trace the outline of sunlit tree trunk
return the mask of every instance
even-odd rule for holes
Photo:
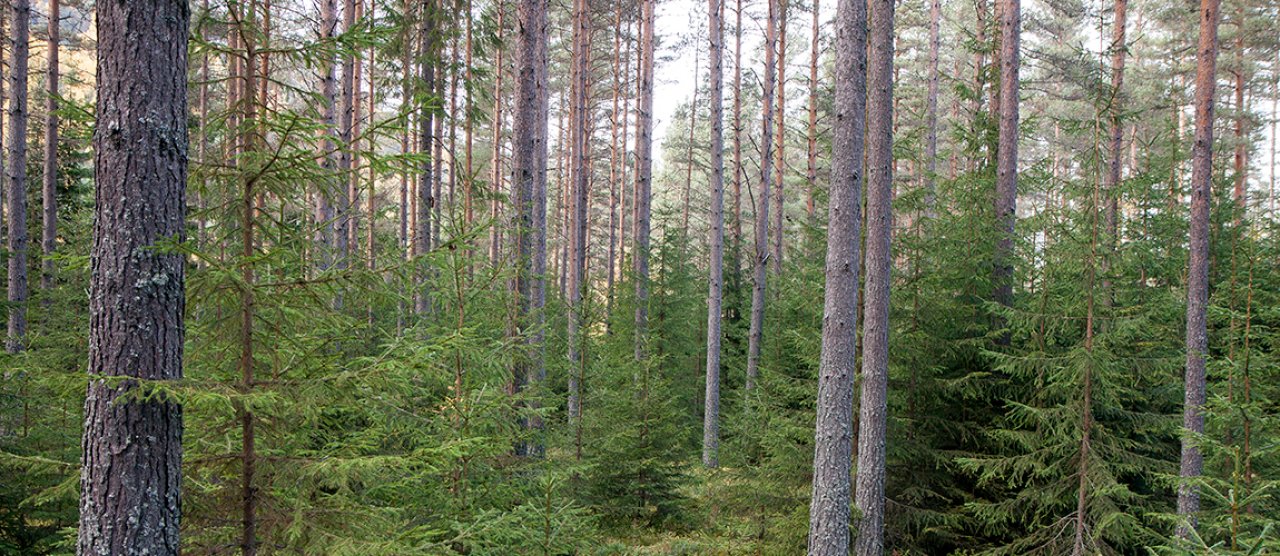
[[[1198,488],[1191,483],[1203,473],[1203,455],[1194,436],[1204,433],[1204,418],[1202,408],[1206,400],[1206,356],[1208,347],[1206,313],[1208,302],[1209,277],[1210,203],[1211,199],[1214,102],[1218,45],[1219,0],[1202,0],[1200,6],[1200,35],[1198,44],[1195,98],[1195,133],[1192,157],[1191,200],[1187,294],[1186,354],[1183,429],[1180,464],[1181,482],[1178,489],[1177,511],[1182,520],[1177,529],[1178,536],[1185,540],[1196,525],[1200,504]]]
[[[571,149],[570,220],[569,232],[570,256],[568,276],[568,313],[567,335],[569,366],[567,412],[573,426],[579,457],[581,453],[581,382],[585,366],[583,355],[581,333],[583,322],[584,283],[587,247],[588,182],[591,163],[588,125],[591,119],[589,100],[589,82],[591,74],[590,14],[588,0],[575,0],[574,8],[572,97]]]
[[[42,233],[42,274],[41,287],[47,294],[54,287],[55,275],[54,252],[56,248],[57,228],[57,172],[58,118],[57,114],[59,90],[59,46],[60,0],[50,0],[48,16],[48,39],[46,85],[46,112],[45,117],[42,198],[43,204]]]
[[[771,261],[775,275],[781,275],[783,255],[783,241],[785,222],[785,182],[784,178],[785,166],[786,70],[788,60],[787,53],[787,22],[789,15],[789,0],[777,0],[777,45],[775,50],[777,65],[777,95],[775,101],[774,117],[776,124],[776,134],[773,154],[776,158],[774,165],[776,186],[773,198],[773,228]]]
[[[995,209],[999,236],[996,243],[993,271],[994,299],[1003,306],[1011,306],[1013,301],[1013,244],[1016,219],[1019,103],[1020,29],[1021,18],[1020,0],[1000,0],[1002,4],[999,10],[1001,31],[1000,50],[1000,96]]]

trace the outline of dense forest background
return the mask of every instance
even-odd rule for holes
[[[653,0],[201,0],[126,21],[191,37],[176,63],[98,62],[102,45],[132,36],[104,23],[104,2],[7,0],[2,13],[6,351],[0,359],[0,555],[88,554],[85,507],[133,524],[178,506],[148,488],[134,514],[84,502],[123,467],[96,476],[104,407],[162,407],[181,450],[131,452],[180,466],[182,554],[847,554],[854,542],[859,554],[1268,554],[1280,552],[1280,221],[1276,208],[1280,4],[1272,0],[935,0],[905,1],[731,0],[670,4]],[[185,68],[186,96],[131,93],[146,103],[185,102],[187,141],[166,151],[185,163],[185,230],[113,260],[162,253],[185,261],[185,295],[169,304],[178,322],[144,321],[125,336],[177,331],[177,364],[168,375],[104,367],[88,354],[109,351],[97,263],[118,247],[106,239],[102,148],[118,124],[103,119],[103,77],[123,66],[141,85]],[[696,86],[654,136],[654,96],[689,94],[664,85],[663,72],[692,70]],[[655,10],[687,10],[691,28],[656,26]],[[145,222],[152,214],[125,201],[108,210]],[[160,291],[170,275],[157,274],[134,289]]]

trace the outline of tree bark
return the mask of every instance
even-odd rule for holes
[[[768,0],[768,11],[765,38],[765,64],[762,88],[761,190],[755,220],[755,236],[754,279],[748,341],[748,357],[746,387],[748,391],[754,389],[758,377],[764,319],[767,267],[770,256],[768,240],[769,218],[769,206],[771,199],[773,148],[773,122],[776,61],[775,63],[777,4],[780,0]]]
[[[518,394],[526,385],[541,383],[545,378],[544,318],[546,255],[546,200],[548,85],[547,64],[547,0],[518,0],[517,11],[519,36],[516,53],[516,101],[514,105],[512,143],[512,186],[516,194],[513,226],[514,252],[516,264],[516,307],[514,332],[525,340],[527,350],[524,357],[518,359],[514,371],[514,389]],[[540,456],[543,452],[540,440],[535,439],[517,446],[518,455]],[[543,424],[535,416],[524,421],[527,428],[538,430]]]
[[[893,96],[894,0],[873,0],[869,6],[870,26],[867,89],[867,228],[866,232],[862,386],[859,421],[855,505],[860,514],[855,551],[858,556],[881,556],[884,552],[884,526],[887,406],[891,277],[893,259],[891,246],[893,182]]]
[[[1178,489],[1177,511],[1182,520],[1177,529],[1177,536],[1186,540],[1197,523],[1196,515],[1200,509],[1198,488],[1192,484],[1203,472],[1203,457],[1195,435],[1204,434],[1204,420],[1202,408],[1206,400],[1205,358],[1208,346],[1206,317],[1210,259],[1209,248],[1210,232],[1209,228],[1212,173],[1212,152],[1218,42],[1219,0],[1202,0],[1200,7],[1200,34],[1197,55],[1195,102],[1195,135],[1192,155],[1191,206],[1190,217],[1185,382],[1183,423],[1184,431],[1181,448],[1180,469],[1181,482]]]
[[[504,57],[506,46],[504,35],[505,31],[505,2],[497,2],[497,11],[496,24],[498,45],[495,50],[493,100],[494,98],[491,147],[492,151],[491,169],[490,238],[490,265],[497,268],[501,255],[502,234],[499,224],[501,205],[500,193],[503,189],[502,148],[502,132],[504,120],[504,104],[503,78],[505,74]]]
[[[1016,218],[1017,178],[1017,152],[1019,109],[1020,23],[1021,23],[1020,0],[1002,0],[1000,12],[1001,37],[1000,46],[1000,95],[995,209],[998,236],[995,251],[993,270],[993,282],[995,286],[995,301],[1007,307],[1013,303],[1013,247]]]
[[[811,46],[809,73],[808,126],[807,178],[806,211],[807,222],[810,227],[816,227],[817,223],[816,203],[818,146],[817,135],[818,89],[819,89],[818,74],[820,35],[820,0],[814,0],[812,11]]]
[[[743,132],[742,119],[742,31],[743,0],[737,0],[735,15],[735,28],[733,103],[732,127],[733,135],[733,173],[732,186],[733,196],[732,219],[732,232],[733,242],[731,248],[732,269],[735,283],[741,283],[741,255],[743,243],[742,216],[741,204],[744,173],[742,153],[742,136]]]
[[[859,274],[861,261],[860,245],[862,218],[861,214],[866,107],[867,3],[859,0],[837,0],[833,121],[833,136],[822,336],[818,387],[813,486],[807,552],[812,556],[847,556],[849,552],[849,522],[852,485],[850,479],[853,430],[853,396],[856,364]]]
[[[582,308],[587,245],[588,176],[591,167],[588,126],[590,119],[589,95],[591,32],[588,0],[575,0],[574,5],[572,104],[571,145],[572,169],[570,198],[571,220],[569,231],[570,256],[568,278],[568,313],[567,336],[569,367],[567,410],[569,421],[574,427],[576,440],[581,441],[581,403],[580,388],[584,367],[581,333],[583,322]]]
[[[59,90],[59,43],[60,5],[59,0],[50,0],[48,16],[48,38],[46,86],[47,93],[44,138],[43,185],[42,190],[43,211],[42,226],[42,278],[41,287],[47,294],[54,288],[55,278],[55,264],[53,256],[56,249],[57,227],[57,175],[58,117],[57,113]],[[50,300],[46,297],[46,304]]]
[[[940,38],[941,4],[940,0],[930,0],[929,21],[927,82],[925,157],[926,167],[925,214],[928,219],[936,218],[937,178],[937,153],[939,74]]]
[[[617,267],[616,260],[618,236],[618,208],[619,192],[621,181],[620,168],[625,166],[625,149],[620,150],[620,132],[622,122],[626,115],[620,112],[620,101],[622,92],[626,86],[622,78],[623,64],[621,56],[622,48],[622,5],[615,6],[613,35],[614,41],[612,68],[613,85],[612,90],[612,108],[610,120],[611,135],[610,140],[610,160],[608,229],[608,249],[606,259],[606,323],[612,313],[615,278]]]
[[[708,291],[708,314],[702,463],[709,468],[718,467],[720,392],[720,367],[724,242],[723,186],[724,182],[723,139],[723,22],[724,0],[709,0],[709,85],[710,159],[710,218],[709,235],[710,253]]]
[[[431,248],[433,225],[432,213],[435,207],[438,189],[433,193],[433,185],[438,185],[438,153],[433,153],[432,146],[439,143],[433,140],[433,126],[434,114],[424,99],[419,99],[420,104],[417,108],[419,145],[420,152],[433,154],[422,162],[419,174],[416,229],[414,238],[413,255],[418,261],[415,276],[416,287],[414,292],[415,312],[420,319],[431,312],[428,263],[420,258],[427,256]],[[435,3],[428,2],[421,5],[419,28],[419,71],[420,95],[427,97],[437,94],[435,66],[439,49],[439,39],[435,26]]]
[[[10,87],[12,94],[9,102],[7,183],[9,196],[8,229],[8,323],[6,349],[10,354],[23,350],[27,325],[26,306],[29,293],[27,274],[28,234],[27,225],[26,171],[27,157],[27,99],[30,4],[29,0],[11,0],[12,35],[10,65]]]
[[[774,140],[775,148],[773,152],[776,157],[774,166],[776,185],[774,193],[773,225],[774,233],[772,237],[772,266],[775,275],[781,276],[783,253],[783,241],[785,222],[784,214],[785,200],[784,192],[785,152],[785,120],[787,48],[787,27],[789,0],[777,0],[777,10],[778,40],[776,49],[777,71],[777,96],[775,102],[774,116],[777,128]]]
[[[640,94],[638,99],[636,192],[634,234],[635,245],[633,254],[636,295],[635,330],[636,334],[635,359],[645,359],[647,355],[646,345],[648,337],[648,308],[651,188],[652,182],[652,129],[655,56],[655,5],[657,0],[641,0],[642,13]]]
[[[1115,0],[1114,7],[1113,35],[1110,47],[1112,69],[1109,114],[1109,156],[1106,181],[1106,211],[1105,215],[1106,235],[1105,241],[1109,252],[1118,239],[1118,206],[1123,150],[1122,142],[1123,138],[1122,105],[1125,62],[1127,50],[1126,40],[1127,0]],[[1104,279],[1104,290],[1109,289],[1109,281]]]
[[[154,249],[157,243],[184,239],[184,196],[187,168],[187,42],[190,13],[186,2],[142,1],[99,3],[97,10],[97,123],[94,139],[96,178],[94,241],[91,255],[89,369],[91,378],[86,397],[77,553],[82,555],[115,554],[179,554],[182,414],[180,404],[168,397],[138,398],[136,394],[150,390],[138,381],[169,381],[182,379],[184,291],[184,256],[169,249]],[[127,376],[124,382],[107,382],[102,376]],[[139,72],[138,67],[165,71]]]

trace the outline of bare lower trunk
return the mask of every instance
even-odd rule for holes
[[[775,73],[776,23],[779,7],[777,3],[782,0],[768,0],[769,6],[765,37],[765,65],[762,86],[761,190],[755,217],[755,236],[754,279],[748,341],[748,353],[746,390],[754,389],[758,377],[763,333],[767,273],[769,258],[768,230],[770,225],[769,214],[773,174],[773,102],[775,87]]]
[[[812,8],[812,18],[808,110],[807,179],[806,208],[807,224],[811,227],[816,227],[817,223],[816,203],[818,146],[817,136],[818,80],[818,74],[820,34],[820,0],[814,0]]]
[[[827,250],[825,268],[824,312],[818,386],[813,485],[807,552],[812,556],[847,556],[849,552],[849,525],[852,485],[850,479],[853,430],[853,401],[857,340],[859,274],[861,261],[860,238],[866,104],[867,3],[859,0],[837,0],[835,51],[835,88]]]
[[[894,0],[873,0],[870,4],[870,26],[867,92],[867,228],[866,232],[862,386],[859,421],[855,505],[860,514],[855,551],[858,556],[880,556],[884,553],[885,483],[891,268],[893,261],[891,242],[893,223],[892,205],[893,191],[893,94]]]
[[[427,255],[432,246],[433,219],[438,189],[433,193],[433,185],[438,185],[438,153],[434,153],[420,166],[417,200],[417,219],[412,253],[415,259],[419,259],[414,277],[415,285],[414,289],[415,313],[421,319],[431,313],[431,300],[428,282],[429,272],[427,262],[421,259]],[[435,66],[439,52],[439,39],[435,26],[434,4],[426,3],[421,7],[419,29],[419,94],[428,95],[437,94]],[[421,152],[432,153],[432,146],[439,144],[434,139],[434,114],[428,109],[420,105],[418,109],[418,147]]]
[[[777,63],[777,95],[775,102],[774,118],[776,125],[775,149],[773,153],[776,158],[774,165],[775,177],[775,188],[773,200],[774,235],[770,238],[772,242],[772,267],[775,275],[781,275],[783,255],[783,241],[785,222],[784,208],[785,204],[784,190],[785,154],[785,123],[787,44],[787,25],[789,0],[777,0],[777,9],[778,41],[776,49]]]
[[[11,4],[12,34],[10,65],[10,88],[12,95],[9,103],[7,184],[9,200],[8,223],[8,300],[9,304],[6,348],[9,353],[17,353],[23,349],[27,324],[26,307],[28,296],[27,263],[28,236],[27,223],[26,173],[27,155],[27,98],[30,0],[13,0]]]
[[[571,131],[571,147],[572,169],[570,198],[571,218],[569,230],[570,258],[568,276],[568,316],[567,335],[569,366],[567,410],[569,420],[574,426],[577,439],[581,439],[581,381],[585,366],[582,352],[581,333],[584,318],[582,309],[587,246],[588,180],[591,164],[588,125],[590,119],[589,94],[591,33],[588,0],[575,0],[572,98],[574,119]]]
[[[48,19],[48,46],[46,88],[47,92],[45,121],[42,199],[43,203],[42,234],[42,274],[41,287],[47,294],[54,287],[55,277],[55,266],[53,256],[56,248],[57,226],[57,166],[58,124],[57,108],[59,89],[59,27],[60,19],[59,0],[50,0]]]
[[[1218,44],[1219,0],[1202,0],[1200,7],[1200,37],[1198,46],[1195,100],[1195,136],[1192,157],[1192,165],[1186,341],[1185,391],[1180,469],[1181,482],[1178,489],[1177,511],[1182,520],[1176,532],[1184,540],[1190,538],[1190,530],[1196,527],[1200,507],[1198,489],[1190,482],[1199,478],[1203,470],[1203,456],[1195,436],[1204,433],[1204,418],[1202,407],[1206,400],[1205,356],[1208,348],[1206,314],[1208,301],[1209,237],[1215,85]]]
[[[495,80],[493,94],[494,99],[491,146],[492,150],[491,170],[490,235],[490,264],[496,268],[501,256],[502,233],[499,223],[501,204],[501,194],[503,188],[502,151],[502,132],[504,121],[504,104],[503,79],[505,74],[504,57],[506,46],[502,36],[505,31],[505,2],[498,2],[496,24],[499,44],[496,49],[493,71]]]
[[[998,228],[993,270],[994,298],[1000,305],[1011,306],[1013,301],[1013,247],[1016,218],[1019,105],[1020,29],[1021,18],[1020,0],[1002,0],[1000,11],[1001,38],[1000,45],[1000,96],[995,211]]]
[[[187,40],[190,15],[186,2],[133,1],[100,3],[96,12],[98,56],[97,85],[98,127],[94,139],[96,177],[94,243],[91,255],[89,370],[90,376],[124,376],[148,380],[178,380],[182,378],[184,290],[184,262],[181,254],[153,248],[157,243],[184,238],[187,131]],[[129,393],[141,387],[137,381],[114,382],[91,380],[86,398],[80,490],[79,554],[148,554],[177,556],[179,549],[182,413],[179,403],[167,397],[137,398]],[[166,71],[139,73],[138,67],[162,68]]]
[[[937,179],[937,153],[939,74],[940,38],[941,4],[940,0],[930,0],[929,21],[929,38],[926,111],[925,165],[925,216],[931,219],[936,217]]]
[[[513,371],[514,389],[518,394],[527,385],[541,383],[545,377],[544,321],[546,254],[546,199],[548,88],[547,63],[547,0],[519,0],[517,7],[518,44],[516,50],[516,92],[513,117],[511,181],[515,196],[513,226],[513,253],[516,266],[515,292],[516,296],[513,332],[522,337],[528,350],[517,362]],[[536,438],[518,445],[517,454],[537,457],[543,453],[541,441]],[[535,430],[543,428],[537,416],[524,419],[525,427]]]
[[[648,320],[650,225],[650,201],[652,178],[652,133],[655,50],[654,38],[656,22],[655,12],[657,0],[641,0],[642,13],[640,95],[638,101],[637,142],[636,148],[637,156],[634,233],[635,246],[633,255],[636,293],[636,309],[635,320],[636,334],[635,357],[640,360],[647,357]]]
[[[707,343],[705,375],[704,423],[702,461],[707,468],[718,467],[720,382],[721,309],[722,301],[724,245],[723,184],[723,70],[722,53],[724,0],[709,0],[709,86],[710,158],[711,167],[709,179],[710,199],[708,307]]]

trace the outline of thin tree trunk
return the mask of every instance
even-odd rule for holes
[[[867,228],[866,232],[862,386],[859,421],[855,505],[860,514],[855,551],[858,556],[881,556],[884,552],[885,482],[891,271],[893,260],[891,245],[893,225],[892,203],[893,193],[893,101],[894,0],[873,0],[869,6],[870,25],[867,88]]]
[[[375,68],[375,47],[370,44],[368,52],[368,84],[367,127],[368,131],[367,146],[370,159],[368,166],[368,182],[366,210],[366,267],[369,271],[373,271],[377,268],[376,257],[376,229],[375,222],[377,207],[375,196],[377,178],[372,158],[376,154],[375,127],[376,105]],[[367,15],[370,21],[376,21],[376,1],[370,0]],[[368,309],[369,325],[373,323],[373,308],[371,305]],[[264,75],[270,75],[265,73],[266,68],[264,65]]]
[[[1189,249],[1184,415],[1180,467],[1181,482],[1178,489],[1177,511],[1182,520],[1177,529],[1177,535],[1184,540],[1190,538],[1190,530],[1196,527],[1200,507],[1198,488],[1192,484],[1203,472],[1203,456],[1194,435],[1204,434],[1204,420],[1202,408],[1206,400],[1205,361],[1208,346],[1206,316],[1208,300],[1209,240],[1209,225],[1212,173],[1212,152],[1218,40],[1219,0],[1202,0],[1200,7],[1200,36],[1198,45],[1195,99],[1195,136],[1192,157],[1192,184]]]
[[[420,259],[427,255],[431,249],[433,217],[437,196],[433,192],[433,185],[438,185],[438,154],[434,154],[423,161],[419,173],[417,204],[417,218],[413,250],[414,258],[419,259],[415,275],[415,312],[420,319],[427,316],[431,311],[428,263]],[[439,51],[439,40],[435,26],[435,3],[429,2],[421,6],[419,29],[420,34],[419,71],[420,93],[427,95],[437,95],[435,66]],[[428,153],[432,152],[432,145],[437,143],[433,138],[433,123],[434,115],[429,107],[419,106],[418,111],[418,121],[419,151]]]
[[[505,74],[504,57],[506,46],[503,36],[505,32],[505,2],[499,0],[497,7],[496,29],[499,43],[496,48],[495,59],[493,69],[495,82],[493,92],[494,99],[491,146],[492,150],[491,170],[490,235],[490,265],[497,267],[501,254],[502,233],[499,224],[501,201],[500,193],[503,189],[502,152],[502,129],[504,122],[503,101],[504,97],[503,80]]]
[[[352,146],[355,105],[354,75],[354,55],[348,51],[342,55],[342,70],[339,85],[340,91],[338,133],[339,144],[337,149],[338,159],[339,197],[337,205],[338,267],[345,269],[349,265],[353,248],[352,231],[354,227],[353,208],[354,199],[352,181],[353,150]],[[344,0],[342,12],[342,34],[348,34],[354,26],[354,0]]]
[[[928,219],[936,218],[937,180],[937,151],[940,37],[941,5],[940,0],[930,0],[929,21],[929,38],[926,113],[925,164],[926,162],[925,214]]]
[[[96,194],[93,249],[91,253],[89,375],[125,376],[147,380],[181,380],[184,337],[184,258],[179,253],[151,248],[158,242],[184,238],[187,128],[187,40],[190,15],[186,2],[135,1],[101,3],[97,9],[97,121],[103,124],[94,138]],[[85,406],[77,554],[147,554],[175,556],[179,553],[182,415],[178,402],[165,396],[143,397],[129,394],[140,386],[134,379],[116,383],[99,378],[89,382]],[[137,72],[137,67],[164,68],[158,72]]]
[[[1236,6],[1236,56],[1237,62],[1234,74],[1235,114],[1234,127],[1235,140],[1234,161],[1234,187],[1233,198],[1241,212],[1242,219],[1247,205],[1248,171],[1248,151],[1250,147],[1247,128],[1249,115],[1245,99],[1245,36],[1246,32],[1245,25],[1244,4],[1239,2]]]
[[[472,96],[473,72],[473,8],[471,0],[467,0],[464,4],[466,22],[464,52],[465,73],[464,92],[464,167],[463,181],[464,193],[464,218],[468,230],[474,223],[474,174],[473,151],[474,122],[473,113],[474,109]],[[468,269],[472,268],[472,263],[468,261]],[[468,241],[468,246],[473,242]],[[469,249],[468,253],[473,252]]]
[[[809,74],[807,173],[806,212],[808,226],[816,229],[817,221],[816,201],[818,148],[817,133],[818,93],[819,86],[818,74],[820,35],[820,0],[814,0],[812,10],[811,46]]]
[[[315,196],[314,218],[317,229],[314,243],[321,253],[319,257],[319,269],[326,270],[333,266],[337,252],[338,230],[334,220],[337,187],[333,184],[331,179],[326,179],[324,186]],[[322,117],[324,124],[322,133],[324,138],[320,148],[321,166],[327,176],[334,171],[335,152],[337,83],[335,73],[335,65],[332,59],[326,58],[322,63],[320,84],[321,94],[323,98]],[[320,41],[327,45],[335,40],[337,21],[337,7],[336,0],[321,0]]]
[[[613,83],[612,92],[612,108],[610,120],[611,135],[610,140],[610,158],[608,230],[608,248],[606,260],[606,322],[610,321],[613,305],[615,278],[617,267],[616,261],[618,233],[618,202],[621,179],[619,170],[625,163],[625,150],[620,151],[620,132],[622,120],[626,116],[620,112],[620,102],[621,92],[626,86],[622,78],[622,5],[615,6],[613,35],[614,41],[612,68]]]
[[[813,485],[807,553],[813,556],[847,556],[849,552],[849,526],[852,486],[850,478],[854,424],[852,411],[856,364],[859,274],[861,261],[860,239],[866,105],[867,3],[859,0],[837,0],[833,120],[828,236],[825,269],[824,312],[818,386]]]
[[[1000,19],[1001,30],[1000,53],[1000,97],[995,210],[998,227],[998,234],[993,267],[993,282],[995,286],[995,301],[1007,307],[1013,303],[1013,244],[1016,219],[1019,101],[1020,33],[1021,14],[1020,0],[1001,0]]]
[[[588,129],[590,119],[589,94],[591,33],[588,0],[575,0],[574,7],[572,99],[571,152],[572,157],[570,202],[571,216],[569,244],[571,257],[568,273],[568,314],[567,337],[569,365],[567,412],[578,442],[579,457],[581,450],[581,398],[580,387],[585,365],[582,353],[581,329],[583,324],[584,279],[587,247],[587,230],[588,176],[591,166]]]
[[[634,232],[635,245],[633,254],[636,292],[636,309],[635,320],[636,334],[635,357],[641,360],[647,358],[649,276],[650,222],[650,199],[652,179],[652,131],[655,48],[654,36],[656,23],[655,12],[656,0],[641,0],[642,17],[640,95],[638,102],[637,143],[637,172]]]
[[[6,348],[9,353],[17,353],[24,348],[26,329],[26,305],[28,297],[27,262],[28,237],[27,224],[26,174],[27,152],[27,99],[30,6],[29,0],[11,0],[11,11],[13,40],[9,67],[12,96],[9,103],[8,140],[8,172],[7,179],[9,198],[8,227],[8,300],[9,304]]]
[[[733,244],[731,248],[732,269],[735,283],[740,282],[741,270],[741,255],[743,243],[742,214],[741,204],[744,173],[742,151],[742,136],[743,132],[742,119],[742,31],[743,0],[737,0],[735,14],[735,28],[733,103],[732,128],[733,134],[733,177],[732,184],[733,192],[732,225]]]
[[[55,265],[53,257],[56,248],[57,226],[57,174],[58,118],[57,114],[59,90],[59,44],[60,4],[59,0],[50,0],[48,18],[48,46],[46,88],[47,92],[45,121],[42,199],[43,203],[42,234],[42,280],[41,287],[46,293],[45,304],[49,303],[48,293],[53,289],[55,281]]]
[[[777,17],[778,41],[776,49],[777,65],[777,94],[774,113],[777,130],[774,140],[776,161],[774,165],[776,185],[773,199],[774,205],[773,215],[774,219],[772,242],[772,265],[775,275],[781,275],[783,255],[783,241],[785,221],[784,214],[785,199],[784,195],[785,149],[785,123],[787,47],[787,27],[789,0],[777,0]]]
[[[702,463],[710,469],[718,466],[720,394],[720,362],[724,243],[723,184],[724,180],[723,147],[723,66],[722,57],[724,0],[709,0],[709,84],[710,160],[710,218],[709,235],[710,253],[708,291],[708,313]]]
[[[512,186],[516,194],[513,226],[514,252],[517,268],[515,286],[517,299],[513,332],[524,337],[528,351],[517,361],[514,371],[514,390],[518,393],[527,385],[541,383],[545,378],[544,320],[546,255],[546,197],[548,88],[547,53],[547,0],[519,0],[517,18],[519,37],[516,53],[516,100],[514,104],[512,144]],[[538,457],[544,452],[539,438],[517,446],[517,454]],[[535,416],[526,419],[525,426],[540,431],[543,423]]]
[[[255,380],[253,331],[255,307],[255,266],[252,262],[255,253],[256,182],[247,172],[240,171],[240,185],[241,280],[245,287],[240,288],[239,369],[242,377],[238,388],[240,395],[248,395],[254,388]],[[257,489],[255,482],[257,464],[256,443],[256,417],[242,402],[237,402],[237,412],[241,427],[242,447],[241,456],[241,530],[240,547],[242,556],[252,556],[257,553]],[[257,55],[255,39],[258,29],[252,27],[256,25],[257,0],[250,0],[247,17],[242,10],[238,20],[242,22],[248,19],[249,30],[237,23],[234,30],[243,45],[244,51],[240,85],[244,93],[239,115],[241,124],[238,131],[239,155],[247,154],[255,148]],[[233,162],[233,166],[241,170],[241,160],[238,156]],[[243,9],[243,4],[236,3],[232,9],[239,11]]]
[[[765,64],[762,91],[761,191],[755,217],[755,253],[753,274],[754,278],[751,313],[749,326],[747,375],[745,387],[749,391],[754,389],[758,376],[764,320],[767,267],[769,256],[768,232],[769,226],[769,204],[771,200],[773,139],[773,124],[775,73],[776,24],[779,0],[768,0],[768,12],[765,37]]]

